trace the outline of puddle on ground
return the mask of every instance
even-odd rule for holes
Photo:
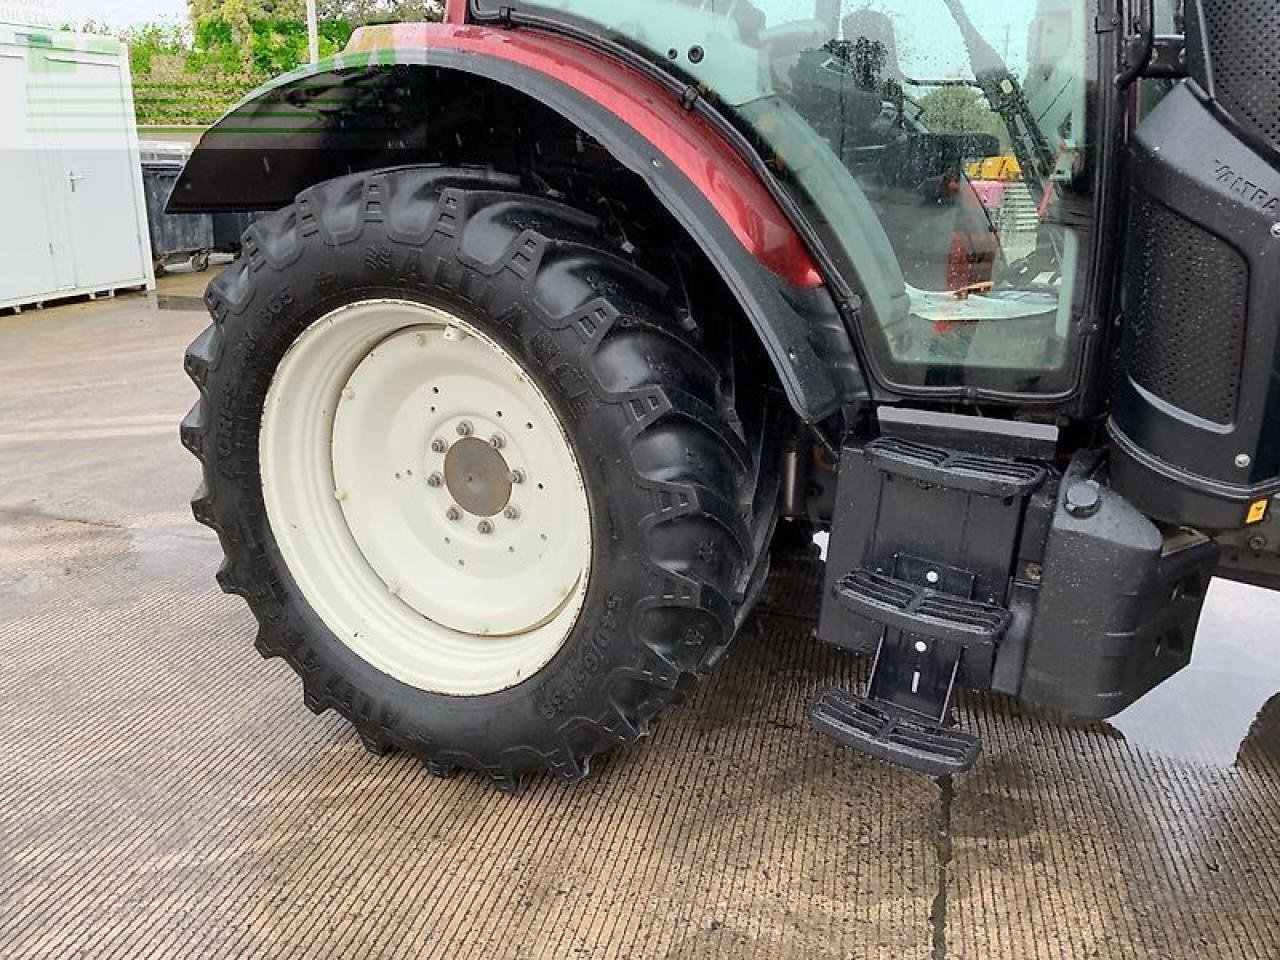
[[[156,309],[163,311],[205,311],[205,305],[202,297],[193,295],[173,295],[161,294],[155,296]]]
[[[1280,593],[1231,582],[1214,581],[1200,624],[1191,665],[1109,721],[1133,747],[1158,755],[1227,769],[1253,753],[1280,759]]]

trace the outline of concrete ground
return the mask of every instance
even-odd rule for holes
[[[407,757],[371,758],[342,720],[305,711],[296,679],[281,663],[258,660],[247,608],[214,590],[217,543],[187,512],[197,464],[177,443],[177,424],[194,397],[181,369],[181,351],[206,322],[197,297],[205,277],[166,277],[158,293],[0,318],[0,957],[307,956],[734,958],[1280,958],[1280,603],[1274,595],[1226,583],[1215,586],[1192,667],[1111,724],[1075,724],[990,697],[967,701],[962,722],[984,734],[986,751],[975,772],[950,786],[880,765],[834,746],[807,729],[802,711],[822,686],[856,682],[862,666],[812,639],[817,565],[784,570],[711,681],[643,746],[610,758],[577,788],[538,778],[514,799],[470,775],[438,781]]]

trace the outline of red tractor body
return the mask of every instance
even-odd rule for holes
[[[664,89],[646,75],[617,60],[555,36],[514,32],[483,26],[463,25],[461,4],[452,5],[444,23],[419,23],[360,28],[353,37],[349,51],[442,49],[498,59],[528,69],[548,81],[563,84],[590,98],[651,145],[655,163],[670,163],[694,184],[733,232],[747,252],[787,282],[800,287],[820,286],[822,279],[806,247],[782,209],[741,156],[714,127],[674,103]]]

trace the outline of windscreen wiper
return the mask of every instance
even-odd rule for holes
[[[991,45],[974,26],[960,0],[944,0],[963,37],[977,86],[993,111],[1000,115],[1008,131],[1015,156],[1020,166],[1031,178],[1041,196],[1045,193],[1057,167],[1058,159],[1044,135],[1030,106],[1020,83]]]

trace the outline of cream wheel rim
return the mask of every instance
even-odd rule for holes
[[[460,317],[420,303],[371,299],[346,306],[317,320],[293,343],[276,370],[266,398],[260,434],[260,466],[267,517],[284,561],[307,601],[337,638],[377,669],[420,689],[455,695],[480,695],[511,687],[535,673],[558,652],[579,617],[587,586],[592,550],[588,502],[579,465],[561,421],[538,386],[504,348]]]

